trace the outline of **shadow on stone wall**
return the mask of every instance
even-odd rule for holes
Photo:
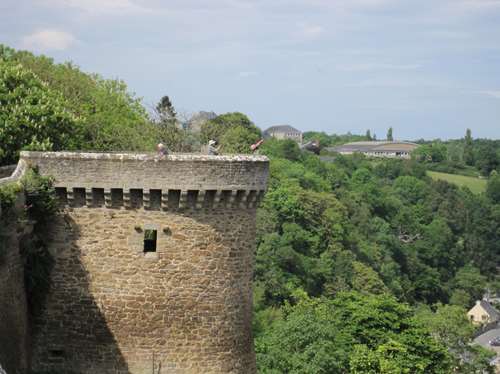
[[[128,374],[129,370],[127,364],[99,306],[92,295],[90,277],[82,262],[82,253],[77,244],[80,234],[79,228],[68,214],[60,213],[54,219],[44,238],[54,261],[50,277],[51,281],[50,290],[41,309],[32,316],[32,354],[31,361],[32,373],[73,373]]]
[[[0,366],[9,373],[21,373],[26,370],[27,362],[27,352],[28,330],[27,306],[24,287],[23,286],[23,262],[20,256],[17,228],[15,223],[17,219],[12,219],[10,223],[4,220],[0,219],[0,336]]]

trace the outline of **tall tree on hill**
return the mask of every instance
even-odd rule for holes
[[[393,135],[393,129],[391,126],[388,130],[387,135],[387,139],[388,141],[392,141],[394,140]]]
[[[161,120],[175,120],[177,114],[173,105],[169,97],[167,96],[163,96],[158,104],[157,103],[156,109],[157,113],[159,116]]]
[[[369,129],[366,131],[366,135],[365,135],[367,139],[367,140],[371,141],[372,139],[371,132]]]
[[[184,151],[184,133],[178,124],[176,117],[177,114],[173,105],[168,96],[163,96],[155,108],[156,119],[155,122],[158,125],[160,133],[160,141],[166,145],[169,150],[176,151]]]
[[[475,159],[474,161],[473,145],[473,141],[470,129],[467,129],[465,137],[464,156],[464,160],[467,165],[472,166],[474,165]]]

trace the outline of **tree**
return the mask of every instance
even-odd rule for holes
[[[415,159],[426,162],[438,163],[447,160],[447,149],[445,145],[440,142],[434,142],[430,144],[425,144],[420,146],[413,151],[412,155]]]
[[[202,124],[200,134],[201,141],[206,144],[209,140],[213,139],[220,144],[222,152],[241,152],[246,153],[250,152],[250,145],[261,137],[260,129],[255,126],[246,115],[237,112],[220,115],[213,119]]]
[[[259,138],[259,134],[247,128],[240,126],[235,126],[226,131],[221,137],[220,141],[221,147],[221,152],[228,153],[251,153],[250,145],[255,143]]]
[[[487,278],[481,274],[480,270],[476,267],[470,264],[460,268],[451,282],[451,286],[454,291],[460,290],[466,292],[469,297],[468,304],[461,306],[468,308],[473,304],[475,300],[479,300],[481,299],[486,288],[487,282]]]
[[[256,340],[256,349],[259,371],[269,373],[324,373],[339,374],[348,372],[355,373],[449,373],[451,369],[449,356],[444,345],[436,341],[430,334],[428,330],[414,320],[411,309],[407,306],[386,295],[374,296],[363,295],[356,293],[340,293],[332,300],[303,298],[294,306],[285,306],[282,320],[276,322]]]
[[[176,115],[177,115],[174,107],[171,101],[168,96],[164,96],[157,105],[156,107],[156,111],[162,121],[170,121],[168,120],[175,121],[176,119]]]
[[[185,131],[180,126],[176,118],[176,112],[168,96],[163,96],[155,107],[156,117],[154,122],[159,131],[159,141],[165,144],[170,151],[183,151],[185,147],[186,135]]]
[[[436,339],[447,347],[454,360],[454,373],[466,374],[473,373],[483,374],[484,373],[493,373],[494,369],[489,364],[490,360],[495,354],[480,347],[471,344],[476,330],[467,317],[465,308],[457,306],[437,304],[433,313],[429,307],[420,307],[417,313],[418,320],[428,327],[432,334]]]
[[[391,126],[388,130],[387,135],[387,139],[388,141],[392,141],[394,140],[393,135],[393,129]]]
[[[487,197],[494,203],[496,204],[500,204],[500,175],[497,171],[493,171],[488,181],[486,193]]]
[[[365,134],[366,139],[370,141],[372,140],[371,131],[368,129],[366,132],[366,136]]]
[[[478,146],[475,154],[475,158],[476,166],[481,172],[484,176],[488,177],[492,171],[497,169],[500,165],[500,157],[497,151],[495,144],[491,142],[487,142]]]
[[[475,161],[474,158],[473,141],[470,129],[467,129],[464,141],[465,144],[464,149],[464,161],[466,165],[473,166]]]
[[[0,60],[0,126],[0,139],[2,139],[2,146],[0,150],[0,165],[15,163],[19,152],[22,148],[51,150],[74,149],[79,143],[81,136],[81,129],[79,119],[66,110],[66,103],[62,96],[53,91],[34,74],[21,66]]]
[[[85,150],[152,150],[159,137],[156,126],[152,125],[140,100],[128,91],[127,85],[123,81],[115,79],[105,79],[95,74],[87,74],[83,72],[75,65],[69,62],[57,64],[50,58],[43,56],[36,56],[26,51],[19,51],[0,45],[0,61],[14,65],[20,65],[25,69],[30,71],[53,92],[64,98],[64,109],[78,119],[81,137],[71,139],[75,143],[74,148]]]

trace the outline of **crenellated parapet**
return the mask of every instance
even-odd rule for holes
[[[137,209],[175,211],[180,210],[219,209],[254,209],[263,196],[266,188],[269,164],[266,156],[240,155],[217,156],[194,154],[177,154],[165,156],[161,158],[153,154],[121,153],[49,152],[22,152],[20,162],[32,166],[36,166],[42,175],[50,175],[55,178],[56,193],[61,203],[74,207],[80,206]]]

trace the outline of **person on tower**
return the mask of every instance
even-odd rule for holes
[[[208,145],[207,151],[208,155],[218,155],[219,153],[219,148],[221,147],[216,147],[217,142],[214,140],[209,140]]]

